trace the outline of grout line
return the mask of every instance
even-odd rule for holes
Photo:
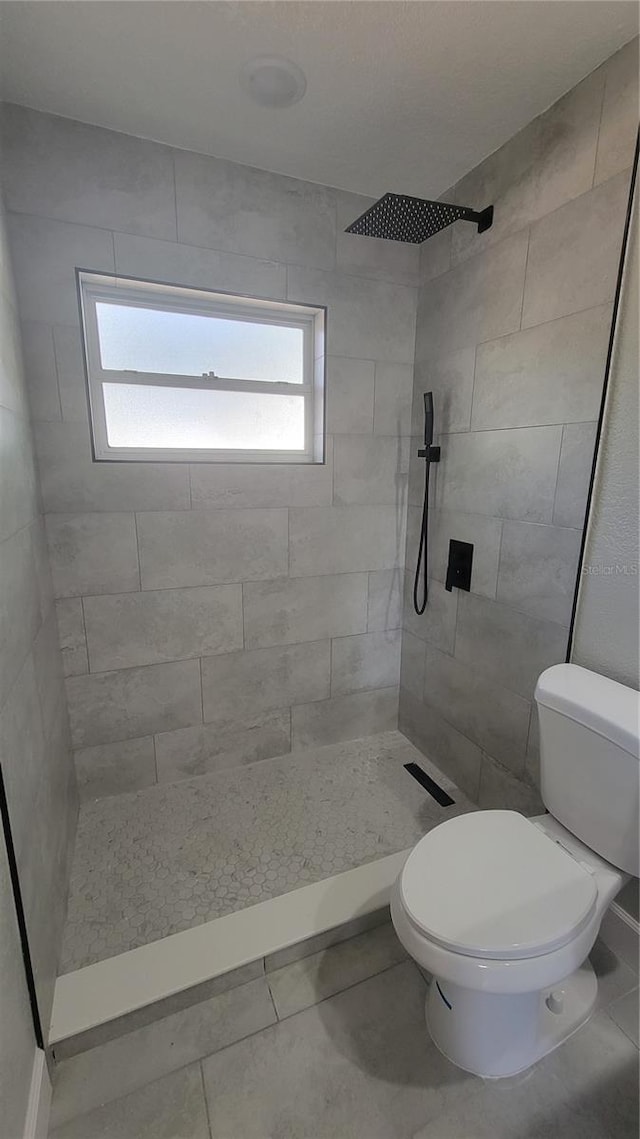
[[[274,996],[271,988],[270,979],[270,974],[265,969],[264,977],[268,989],[269,995],[276,1019],[276,1024],[279,1023],[281,1019],[278,1012]]]
[[[202,663],[202,658],[199,656],[198,661],[199,668],[201,707],[201,723],[204,724],[205,723],[204,712],[204,695],[203,686]]]
[[[60,371],[58,365],[58,355],[56,350],[56,346],[54,330],[54,325],[52,324],[49,326],[53,352],[54,365],[56,376],[56,389],[59,409],[60,411],[60,420],[55,420],[52,422],[65,422],[64,418],[60,390]],[[34,423],[39,421],[33,416]],[[27,389],[29,388],[29,384],[27,383]]]
[[[519,324],[519,331],[522,331],[522,324],[524,312],[525,296],[526,292],[528,267],[531,236],[531,226],[529,226],[527,232],[527,246],[525,258],[522,287],[522,297],[520,309]]]
[[[136,540],[136,545],[137,563],[139,587],[138,591],[126,591],[129,592],[143,592],[141,572],[141,563],[139,542],[137,518],[137,512],[133,512],[134,527]]]
[[[594,154],[593,172],[591,183],[591,189],[594,189],[596,185],[595,181],[600,144],[600,140],[608,82],[609,77],[607,63],[608,65],[609,59],[603,63],[604,70],[602,91],[600,109]]]
[[[201,1057],[198,1061],[203,1099],[204,1103],[205,1115],[209,1139],[213,1139],[209,1106],[206,1091],[206,1086],[204,1078],[203,1061],[209,1057]]]
[[[551,519],[550,523],[552,526],[556,510],[556,503],[560,473],[561,460],[565,437],[565,431],[566,425],[563,423],[555,471],[554,488],[553,499],[551,507]],[[594,440],[592,455],[592,461],[596,458],[597,440]],[[586,517],[581,528],[579,528],[581,533],[586,531],[587,522]],[[576,577],[580,567],[578,563]]]
[[[172,148],[171,160],[173,183],[174,209],[175,233],[175,238],[176,244],[181,244],[179,240],[178,218],[177,195],[176,155],[174,150]]]

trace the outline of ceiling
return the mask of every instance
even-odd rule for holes
[[[638,30],[638,5],[610,0],[481,0],[444,2],[389,0],[313,0],[309,2],[236,2],[59,0],[0,2],[0,76],[3,97],[21,104],[301,178],[376,196],[388,190],[436,197],[631,38]],[[306,72],[307,96],[294,106],[278,110],[254,105],[240,87],[238,73],[245,61],[264,53],[289,57]]]

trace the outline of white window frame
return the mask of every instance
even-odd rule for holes
[[[94,461],[172,462],[315,463],[324,463],[324,401],[326,308],[269,300],[78,270],[77,274],[84,340],[86,374]],[[301,329],[303,333],[303,383],[231,379],[212,375],[203,377],[103,369],[101,360],[96,306],[98,302],[117,303],[167,311],[220,317]],[[304,448],[300,450],[263,450],[204,448],[138,448],[109,446],[103,392],[103,383],[120,383],[193,389],[251,392],[270,395],[297,395],[304,399]]]

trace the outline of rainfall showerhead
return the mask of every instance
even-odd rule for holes
[[[493,220],[493,205],[480,212],[453,204],[422,199],[409,196],[387,193],[364,213],[348,226],[345,232],[360,235],[411,243],[421,243],[457,220],[465,220],[477,223],[479,233],[489,229]]]

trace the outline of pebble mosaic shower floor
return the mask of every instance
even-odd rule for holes
[[[397,731],[299,752],[256,764],[91,802],[81,808],[61,966],[63,974],[407,848],[445,817],[475,808],[456,788],[452,792],[456,805],[443,809],[402,767],[414,761],[451,792],[452,785]]]

